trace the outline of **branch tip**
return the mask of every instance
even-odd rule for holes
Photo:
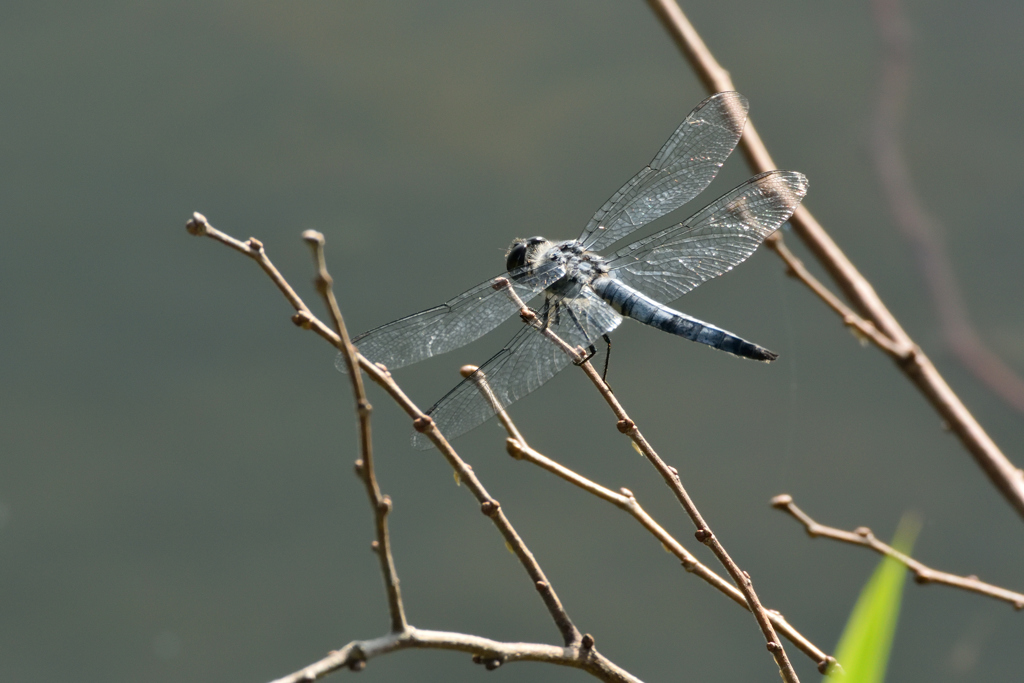
[[[323,246],[325,243],[325,237],[321,232],[310,229],[304,231],[302,234],[302,239],[312,244]]]
[[[192,236],[203,236],[207,234],[209,226],[209,224],[205,216],[198,212],[194,212],[193,217],[186,222],[186,229]]]
[[[782,494],[776,496],[771,499],[771,506],[778,509],[782,509],[788,507],[793,501],[792,495],[786,494]]]
[[[824,675],[832,672],[837,666],[837,660],[832,656],[828,656],[827,658],[819,662],[817,666],[818,672]]]

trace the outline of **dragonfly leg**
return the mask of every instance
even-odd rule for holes
[[[602,337],[606,344],[606,355],[602,377],[602,381],[604,381],[607,385],[607,381],[606,381],[610,358],[611,346],[611,339],[607,334],[603,334]]]

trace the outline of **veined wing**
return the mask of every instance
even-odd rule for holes
[[[698,105],[680,125],[650,163],[617,191],[596,213],[586,227],[579,239],[588,250],[599,251],[621,239],[636,229],[678,208],[704,190],[713,179],[739,140],[745,123],[748,107],[747,100],[737,92],[722,92],[711,96]]]
[[[757,175],[702,209],[685,221],[624,247],[607,259],[612,275],[664,304],[670,302],[710,279],[727,272],[750,256],[765,238],[787,221],[806,194],[808,183],[806,177],[797,172],[775,170]]]
[[[506,407],[543,385],[571,362],[561,348],[532,326],[525,325],[503,349],[441,399],[427,412],[447,439],[451,440],[473,429],[494,416],[497,409]],[[539,316],[547,316],[549,328],[570,345],[587,347],[598,342],[600,337],[618,326],[623,318],[589,289],[585,289],[577,299],[548,299]],[[413,438],[413,446],[421,450],[433,446],[424,434],[416,433]],[[491,392],[481,392],[477,383],[482,374]]]
[[[518,307],[504,289],[494,289],[495,278],[478,285],[441,305],[392,322],[359,335],[352,342],[369,361],[382,363],[393,370],[466,345],[495,328],[518,311]],[[504,274],[521,300],[527,302],[564,275],[564,269],[556,263],[545,262],[531,272],[524,269]]]

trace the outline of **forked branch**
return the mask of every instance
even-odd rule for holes
[[[375,657],[405,649],[435,649],[459,651],[472,654],[474,662],[492,670],[506,663],[521,661],[541,662],[581,669],[601,680],[611,683],[641,683],[638,679],[600,655],[593,648],[594,640],[585,635],[579,644],[572,648],[532,643],[506,643],[460,633],[423,630],[410,627],[405,632],[390,634],[373,640],[355,641],[297,672],[276,680],[271,683],[303,683],[316,680],[334,671],[345,668],[358,671],[365,667],[367,661]]]
[[[415,428],[428,436],[479,503],[481,512],[490,518],[529,575],[563,638],[564,647],[535,644],[504,644],[468,635],[418,630],[408,625],[402,612],[397,577],[389,557],[382,565],[391,598],[393,592],[398,610],[392,609],[392,633],[380,639],[356,642],[283,680],[312,680],[343,666],[359,669],[368,657],[398,649],[415,648],[457,649],[480,655],[479,661],[491,669],[503,662],[524,660],[545,661],[583,669],[602,680],[613,681],[634,681],[638,680],[599,653],[591,636],[582,634],[576,629],[539,564],[512,526],[498,502],[490,496],[469,465],[460,458],[431,420],[408,398],[383,367],[372,364],[355,350],[347,340],[344,324],[330,288],[330,278],[322,261],[322,236],[310,232],[305,237],[313,248],[318,267],[317,286],[331,310],[337,332],[316,317],[268,258],[261,242],[253,237],[244,243],[214,228],[202,214],[196,213],[185,225],[190,234],[209,237],[253,259],[268,275],[297,312],[291,318],[295,324],[316,333],[358,363],[358,367],[383,388],[412,419]],[[367,487],[378,514],[378,553],[383,556],[387,551],[386,516],[390,503],[386,496],[380,496],[366,459],[371,450],[362,450],[364,458],[357,466]],[[353,384],[357,397],[362,396],[360,384]],[[363,432],[369,438],[368,424],[369,412],[365,410],[367,432]],[[386,534],[379,535],[381,524]],[[360,410],[361,430],[364,416]]]
[[[842,316],[845,324],[853,324],[892,358],[897,366],[925,397],[958,438],[1000,492],[1020,515],[1024,517],[1024,474],[1012,464],[951,389],[928,358],[906,333],[867,280],[856,268],[812,215],[804,203],[796,210],[790,221],[795,231],[836,283],[853,306],[880,334],[873,334],[837,308],[824,294],[826,288],[810,286],[813,278],[800,278]],[[728,72],[717,62],[675,0],[647,0],[710,93],[735,90]],[[753,171],[761,172],[777,168],[752,123],[749,119],[739,145]],[[766,244],[782,257],[784,252],[776,245],[782,241],[782,235],[777,232],[766,240]]]
[[[862,526],[851,532],[817,523],[794,503],[791,496],[784,494],[772,498],[772,506],[786,512],[802,524],[810,537],[823,537],[850,544],[869,548],[880,554],[890,557],[904,564],[914,575],[915,582],[921,584],[936,583],[970,591],[1009,603],[1016,609],[1024,609],[1024,594],[1012,591],[981,581],[975,576],[964,577],[932,569],[876,538],[869,528]]]
[[[682,483],[677,470],[664,462],[645,438],[636,424],[628,415],[600,374],[594,369],[581,349],[574,349],[538,319],[536,315],[519,297],[506,278],[497,278],[493,287],[504,289],[507,295],[518,306],[523,321],[535,328],[563,350],[585,372],[616,416],[618,430],[629,437],[640,451],[654,466],[674,494],[697,529],[695,537],[710,548],[742,593],[766,640],[766,646],[778,665],[782,678],[789,683],[799,680],[783,646],[777,636],[767,611],[761,604],[748,573],[740,569],[711,530],[692,500]],[[496,410],[499,416],[504,412],[497,405]]]

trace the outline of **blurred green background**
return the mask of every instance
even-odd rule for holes
[[[350,640],[383,634],[387,618],[364,491],[351,471],[356,449],[351,395],[326,343],[290,324],[287,303],[252,262],[182,228],[195,209],[232,236],[260,238],[279,267],[318,311],[302,229],[321,229],[344,313],[354,333],[433,305],[500,271],[508,243],[516,236],[575,237],[596,208],[650,158],[686,113],[706,95],[643,2],[43,2],[0,7],[0,206],[3,212],[0,456],[0,681],[261,681],[295,670]],[[903,511],[917,510],[925,522],[914,554],[932,566],[1024,590],[1024,525],[883,354],[861,345],[765,251],[677,305],[782,354],[772,366],[745,362],[628,322],[617,332],[610,381],[649,439],[680,472],[710,524],[771,606],[829,651],[876,559],[864,551],[810,539],[767,501],[785,491],[822,522],[890,535]],[[963,370],[944,347],[920,277],[882,198],[867,146],[879,72],[879,39],[865,3],[727,1],[684,5],[715,55],[729,69],[777,163],[810,177],[809,205],[1012,460],[1024,464],[1024,421]],[[943,222],[956,273],[979,334],[1018,372],[1024,372],[1024,232],[1020,228],[1024,87],[1021,4],[943,1],[907,5],[913,39],[906,154],[925,203]],[[536,554],[576,623],[606,655],[644,680],[777,680],[751,617],[690,575],[625,515],[504,454],[502,433],[491,423],[456,442]],[[382,488],[392,496],[395,555],[412,624],[503,639],[558,642],[558,635],[520,566],[436,453],[411,451],[406,418],[374,387],[374,427]],[[889,669],[891,681],[1016,681],[1024,664],[1022,616],[1003,604],[938,587],[910,586]],[[656,475],[616,431],[613,418],[580,373],[568,370],[512,410],[530,444],[611,488],[625,486],[708,564],[715,564]],[[455,384],[460,364],[485,360],[516,328],[513,324],[467,348],[398,372],[397,379],[424,408]],[[465,654],[408,651],[369,663],[363,681],[481,680]],[[490,674],[506,681],[584,680],[579,672],[521,663]],[[702,199],[708,201],[750,175],[737,155]],[[801,677],[817,680],[812,663],[793,653]]]

